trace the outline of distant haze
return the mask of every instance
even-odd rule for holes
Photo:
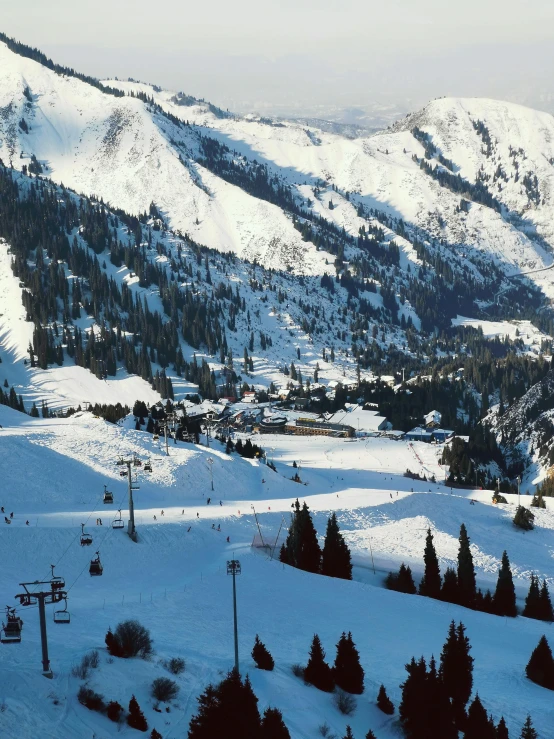
[[[439,96],[483,96],[505,99],[554,112],[554,86],[550,80],[554,59],[554,3],[543,0],[470,0],[455,4],[437,0],[390,0],[386,3],[373,0],[282,0],[272,3],[249,0],[194,2],[171,0],[97,0],[92,4],[63,0],[27,0],[23,3],[3,1],[0,30],[44,51],[55,60],[98,77],[131,77],[205,98],[235,111],[320,117],[378,126]]]

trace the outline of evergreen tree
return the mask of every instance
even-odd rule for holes
[[[495,739],[494,725],[492,729],[487,714],[482,704],[478,694],[477,694],[474,699],[469,708],[463,736],[464,739]]]
[[[366,735],[365,739],[377,739],[373,731],[370,729]]]
[[[529,661],[526,667],[526,674],[528,678],[537,684],[554,691],[554,661],[550,647],[544,634],[539,641],[537,646],[532,653]]]
[[[381,685],[378,693],[377,700],[377,705],[381,711],[387,715],[392,715],[394,712],[394,706],[387,694],[384,685]]]
[[[150,738],[151,739],[162,739],[162,736],[154,727],[151,733]]]
[[[405,666],[408,676],[402,686],[402,699],[399,708],[399,714],[401,722],[408,739],[426,739],[425,733],[427,720],[426,713],[427,706],[425,705],[426,681],[427,676],[425,660],[422,656],[418,662],[413,657],[410,663]]]
[[[260,641],[258,635],[255,636],[255,643],[252,652],[252,656],[258,668],[263,670],[272,671],[274,668],[274,661],[270,653],[267,649],[264,643]]]
[[[321,553],[312,519],[307,505],[304,501],[301,509],[298,498],[294,505],[293,519],[285,544],[287,552],[288,563],[300,569],[315,573],[320,571]]]
[[[350,725],[347,725],[346,728],[346,732],[343,738],[344,739],[354,739]]]
[[[413,578],[410,567],[402,563],[398,572],[399,573],[389,573],[385,582],[387,588],[396,591],[409,594],[415,594],[417,591]]]
[[[540,615],[540,619],[546,621],[550,622],[554,621],[554,614],[552,604],[549,593],[546,581],[544,578],[543,581],[540,593],[539,611]]]
[[[145,717],[134,695],[132,695],[128,709],[127,722],[129,726],[143,732],[147,731],[148,725]]]
[[[352,568],[350,551],[340,531],[337,522],[336,515],[334,511],[328,520],[324,546],[322,551],[321,568],[321,573],[327,576],[352,580]]]
[[[419,594],[436,599],[440,599],[441,589],[441,578],[438,560],[433,542],[433,536],[430,528],[428,528],[424,555],[425,568],[424,575],[420,583],[419,590]]]
[[[309,659],[304,674],[305,682],[313,685],[320,690],[327,692],[332,692],[334,688],[333,672],[329,666],[325,661],[325,654],[318,635],[315,633],[311,646]]]
[[[459,599],[458,588],[458,581],[456,571],[452,568],[448,567],[445,572],[443,583],[440,596],[441,600],[452,603],[457,603]]]
[[[509,739],[509,733],[503,716],[502,716],[496,728],[496,735],[495,739]]]
[[[427,736],[435,735],[439,736],[443,739],[458,739],[458,732],[455,726],[453,708],[441,677],[437,672],[436,665],[434,657],[432,657],[429,666],[429,670],[426,679],[425,700],[427,708],[426,712],[427,726]]]
[[[522,615],[529,618],[537,619],[541,619],[541,596],[539,588],[539,579],[533,574],[531,574],[531,578],[529,590],[525,602],[525,607]]]
[[[505,550],[502,556],[501,567],[499,571],[497,583],[493,601],[494,610],[497,615],[515,617],[517,614],[515,590],[507,552]]]
[[[284,542],[281,546],[279,554],[279,561],[285,564],[290,564],[288,558],[287,548]]]
[[[457,573],[459,600],[460,604],[471,608],[474,604],[476,592],[476,587],[475,572],[473,563],[473,559],[470,548],[470,542],[465,525],[462,523],[460,527],[458,561],[458,569]]]
[[[337,651],[333,669],[333,674],[334,682],[343,690],[349,693],[356,694],[362,694],[364,690],[364,671],[360,664],[359,653],[354,643],[350,631],[347,635],[343,632],[337,645]]]
[[[530,715],[528,715],[520,735],[520,739],[538,739],[538,734],[534,728],[531,719]]]
[[[261,735],[262,739],[291,739],[289,731],[285,724],[281,713],[278,709],[268,707],[264,713],[261,724]]]
[[[199,711],[191,720],[187,739],[212,739],[216,737],[229,735],[229,726],[233,729],[234,735],[248,737],[254,739],[261,739],[261,724],[257,704],[258,700],[253,692],[248,676],[243,682],[238,672],[234,670],[216,687],[209,685],[204,692],[198,699],[199,705]]]
[[[465,708],[472,692],[473,679],[472,675],[473,667],[473,659],[469,653],[471,648],[468,639],[465,635],[465,628],[460,621],[458,628],[452,620],[450,625],[447,639],[443,647],[440,659],[440,675],[447,694],[452,703],[456,725],[459,729],[463,728],[465,716]]]

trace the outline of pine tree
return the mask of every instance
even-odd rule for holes
[[[532,653],[529,661],[526,667],[526,674],[528,678],[537,684],[554,691],[554,661],[550,647],[544,634],[539,641],[537,646]]]
[[[352,568],[350,551],[339,529],[334,511],[328,520],[324,546],[322,551],[321,568],[321,573],[328,576],[350,580],[352,579]]]
[[[315,573],[320,571],[321,553],[312,519],[307,505],[304,501],[301,509],[297,498],[294,507],[293,520],[286,541],[288,563],[300,569]]]
[[[134,695],[132,695],[128,709],[127,722],[129,726],[143,732],[147,731],[148,727],[147,721]]]
[[[474,605],[476,590],[475,569],[474,571],[473,559],[470,548],[470,542],[465,525],[461,524],[459,539],[458,566],[457,576],[460,604],[470,608]]]
[[[272,671],[274,668],[274,661],[270,653],[267,649],[264,643],[260,641],[258,635],[255,636],[255,643],[252,652],[252,656],[258,668],[263,670]]]
[[[289,731],[285,724],[280,710],[268,707],[264,713],[261,724],[261,737],[264,739],[291,739]]]
[[[419,594],[432,598],[439,599],[441,592],[441,578],[438,560],[433,542],[433,537],[430,527],[427,532],[426,542],[424,554],[425,569],[424,574],[419,587]]]
[[[531,574],[531,578],[529,590],[525,602],[525,607],[522,615],[529,618],[537,619],[541,619],[539,580],[534,574]]]
[[[394,706],[387,694],[384,685],[381,685],[378,693],[377,700],[377,705],[381,711],[387,715],[392,715],[394,712]]]
[[[150,738],[151,739],[162,739],[162,736],[154,727],[151,733]]]
[[[445,687],[441,677],[437,672],[436,665],[434,657],[432,657],[429,664],[429,670],[426,679],[425,694],[427,730],[427,736],[434,735],[443,739],[458,739],[458,732],[455,726],[453,709]]]
[[[488,716],[482,704],[478,694],[477,694],[470,706],[468,712],[463,739],[495,739],[494,732],[494,728],[491,729]]]
[[[459,729],[463,728],[465,716],[465,708],[472,692],[473,679],[472,675],[473,667],[473,659],[469,653],[471,647],[465,633],[465,628],[461,622],[457,628],[452,620],[450,625],[447,639],[443,647],[440,659],[440,675],[446,691],[447,696],[451,699],[453,708],[456,725]]]
[[[509,733],[503,716],[502,716],[496,728],[496,735],[495,739],[509,739]]]
[[[494,610],[497,615],[515,617],[517,614],[515,590],[507,552],[505,550],[502,556],[501,567],[499,571],[497,583],[493,601]]]
[[[279,561],[285,564],[289,564],[287,549],[285,544],[284,542],[281,546],[279,556]]]
[[[456,571],[452,568],[448,567],[445,572],[443,584],[441,590],[440,599],[446,602],[457,603],[459,599],[458,588],[458,583]]]
[[[520,739],[538,739],[538,734],[534,728],[531,719],[530,715],[528,715],[520,735]]]
[[[346,728],[346,732],[343,738],[344,739],[354,739],[350,725],[347,725]]]
[[[364,671],[360,664],[359,654],[354,643],[350,631],[347,635],[343,632],[337,645],[337,651],[333,669],[333,674],[334,682],[343,690],[349,693],[356,694],[362,694],[364,690]]]
[[[372,730],[370,729],[366,735],[365,739],[377,739],[376,736]]]
[[[552,604],[549,593],[546,581],[544,578],[541,588],[540,595],[539,607],[540,619],[546,621],[550,622],[554,621],[554,614]]]
[[[425,661],[422,656],[418,662],[413,657],[410,663],[405,666],[408,676],[402,686],[402,699],[399,708],[399,714],[402,725],[409,739],[426,739],[424,733],[427,721],[425,699],[427,674]]]
[[[306,682],[325,692],[332,692],[334,685],[333,674],[331,669],[325,661],[325,654],[318,635],[315,633],[310,650],[310,656],[304,674],[305,683]]]

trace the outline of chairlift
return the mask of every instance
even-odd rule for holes
[[[153,441],[159,441],[159,435],[157,434],[153,434]]]
[[[92,536],[84,531],[84,524],[81,524],[82,530],[82,532],[80,538],[80,542],[81,546],[86,546],[91,545],[93,540]]]
[[[107,490],[107,486],[105,484],[104,487],[103,500],[104,504],[113,504],[113,493]]]
[[[115,518],[112,522],[112,528],[115,529],[119,529],[124,528],[124,522],[122,519],[121,515],[121,511],[119,508],[118,512],[119,516]]]
[[[119,473],[121,477],[126,477],[128,475],[128,471],[125,469],[121,469]]]
[[[63,577],[57,576],[56,577],[54,573],[55,565],[50,565],[51,567],[52,575],[50,583],[51,583],[51,588],[53,592],[62,590],[65,586],[65,581]],[[59,597],[55,599],[59,601]]]
[[[0,642],[5,644],[12,643],[17,643],[21,642],[21,633],[23,622],[21,618],[16,615],[16,609],[6,606],[6,622],[2,622],[2,628],[0,631]]]
[[[89,570],[89,574],[92,576],[101,576],[103,573],[103,567],[100,560],[99,551],[97,551],[96,554],[97,556],[91,560]]]
[[[70,624],[70,614],[67,608],[67,597],[64,597],[64,609],[54,611],[53,617],[54,623],[59,624]]]
[[[133,463],[135,467],[140,467],[142,466],[142,462],[139,458],[135,457],[134,458]]]
[[[152,466],[150,460],[148,459],[144,465],[144,471],[150,472],[151,474],[152,470]]]

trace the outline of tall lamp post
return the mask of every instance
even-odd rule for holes
[[[234,646],[235,668],[238,675],[239,671],[238,642],[237,608],[236,601],[236,576],[241,574],[241,566],[238,560],[232,559],[234,560],[227,561],[227,574],[232,575],[233,583],[233,603],[234,625]]]
[[[211,478],[211,491],[214,491],[213,476],[213,465],[214,461],[211,457],[207,459],[207,462],[209,466]]]

